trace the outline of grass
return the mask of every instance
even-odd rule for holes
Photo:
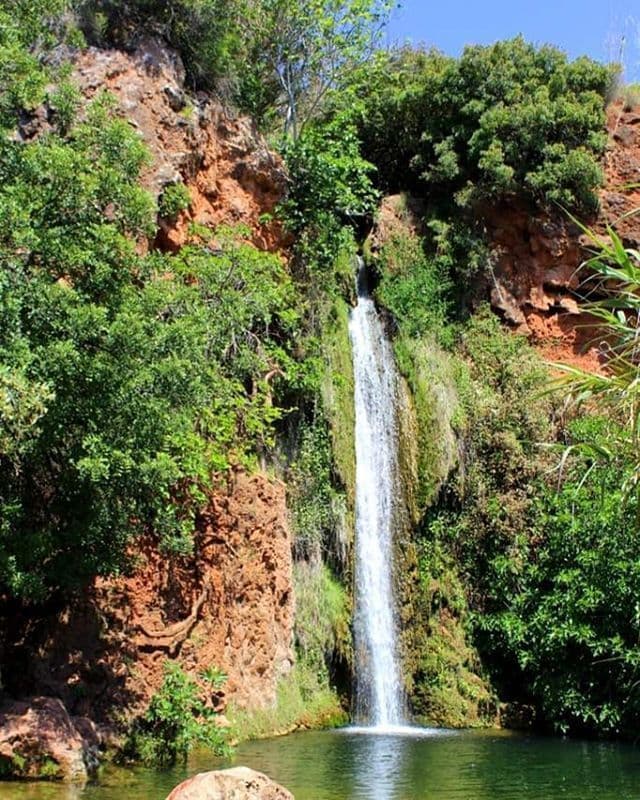
[[[315,669],[303,661],[299,661],[292,669],[290,673],[280,679],[277,689],[276,707],[247,711],[230,705],[227,714],[232,725],[232,735],[238,741],[265,738],[278,735],[283,735],[297,729],[325,728],[336,727],[347,723],[348,717],[335,692],[327,685],[322,684]]]

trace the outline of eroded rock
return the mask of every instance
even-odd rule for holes
[[[288,791],[263,774],[245,767],[238,767],[232,769],[202,773],[185,781],[173,790],[166,800],[294,800],[293,795]]]
[[[189,209],[181,213],[171,224],[163,223],[157,242],[161,247],[175,250],[186,242],[190,225],[194,223],[214,228],[219,225],[243,225],[250,231],[248,238],[259,248],[276,250],[287,241],[280,223],[270,217],[287,190],[286,172],[281,158],[271,151],[250,118],[233,116],[206,94],[190,96],[185,89],[184,68],[178,54],[155,40],[144,40],[133,53],[92,48],[74,55],[74,80],[89,101],[105,90],[114,96],[120,113],[139,133],[151,157],[141,176],[143,184],[157,199],[167,184],[183,181],[189,187],[192,201]]]

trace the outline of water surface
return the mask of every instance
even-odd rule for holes
[[[172,787],[189,774],[223,766],[244,765],[265,772],[292,791],[297,800],[640,800],[640,750],[630,745],[546,739],[492,732],[434,733],[425,736],[373,735],[340,731],[299,733],[283,738],[242,744],[232,761],[222,762],[199,753],[186,768],[163,773],[140,769],[106,771],[101,785],[79,790],[44,784],[0,784],[1,800],[164,800]]]

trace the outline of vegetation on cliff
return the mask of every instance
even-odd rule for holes
[[[277,0],[126,0],[9,0],[0,11],[0,568],[0,596],[31,603],[131,568],[140,536],[152,534],[165,552],[187,553],[208,488],[233,464],[275,463],[288,480],[298,583],[297,664],[280,685],[282,726],[340,714],[333,686],[347,689],[351,648],[348,626],[351,534],[354,496],[353,387],[346,325],[358,239],[374,218],[381,190],[411,189],[426,198],[419,230],[396,233],[369,257],[379,303],[387,312],[399,366],[411,391],[416,430],[415,542],[416,616],[424,635],[415,636],[410,681],[419,715],[457,725],[494,719],[497,698],[534,705],[542,723],[567,731],[628,732],[637,724],[637,497],[624,490],[636,477],[635,326],[619,314],[610,318],[623,345],[618,362],[632,378],[625,388],[604,379],[576,384],[581,397],[607,393],[613,402],[598,416],[563,416],[542,390],[546,372],[525,340],[505,331],[489,310],[469,298],[483,296],[492,261],[483,232],[483,215],[495,202],[518,199],[536,210],[559,204],[587,214],[596,206],[605,142],[605,106],[614,74],[607,67],[517,40],[467,49],[459,59],[420,50],[373,51],[390,3],[371,0],[292,2]],[[191,205],[188,186],[173,182],[155,200],[139,184],[149,153],[106,93],[87,103],[76,89],[65,57],[88,44],[127,47],[146,35],[161,36],[181,53],[193,89],[217,90],[233,106],[250,111],[278,145],[289,169],[289,190],[277,213],[292,242],[287,261],[247,244],[247,231],[192,227],[182,248],[167,253],[156,247],[159,222],[174,220]],[[190,679],[172,671],[135,732],[137,755],[152,754],[160,742],[177,758],[197,736],[173,717],[210,716]],[[586,442],[592,449],[574,447],[559,475],[550,472],[559,459],[540,442]],[[624,297],[612,303],[616,312],[636,311],[636,273],[625,275]],[[636,259],[615,240],[605,257]],[[620,445],[608,461],[595,460],[610,449],[612,432]],[[622,412],[632,408],[631,436]]]
[[[468,722],[493,715],[496,692],[500,700],[535,709],[538,723],[565,732],[631,735],[639,713],[635,688],[638,653],[636,603],[638,546],[634,397],[637,368],[628,348],[635,349],[635,323],[623,313],[628,301],[634,307],[633,278],[620,264],[604,267],[600,275],[611,292],[613,279],[622,280],[622,292],[605,300],[600,309],[611,324],[612,375],[589,375],[567,367],[568,383],[585,407],[580,414],[563,406],[549,389],[548,371],[524,338],[505,331],[487,308],[447,333],[449,368],[454,372],[459,407],[452,421],[458,437],[460,460],[424,518],[418,540],[421,599],[416,602],[417,613],[431,634],[417,645],[419,655],[412,680],[414,708],[428,718],[459,725],[461,707]],[[427,392],[413,395],[423,408],[423,426],[437,397],[443,375],[434,372]],[[446,683],[450,658],[469,675],[463,684]],[[635,256],[617,247],[618,258],[629,266]],[[421,334],[432,342],[442,328],[427,328]],[[424,359],[404,364],[409,377]],[[616,254],[605,245],[601,260],[611,259]],[[604,404],[598,410],[592,403],[601,396]],[[438,426],[430,424],[427,433],[435,434]]]

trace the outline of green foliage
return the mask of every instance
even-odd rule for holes
[[[493,584],[504,564],[498,557],[510,553],[527,534],[534,495],[533,481],[544,472],[548,459],[538,444],[551,437],[549,402],[539,396],[546,381],[546,372],[525,338],[504,330],[495,316],[486,307],[469,321],[462,332],[458,350],[463,359],[459,362],[457,382],[461,408],[454,422],[461,438],[462,461],[460,474],[450,480],[441,505],[441,519],[449,520],[442,527],[449,532],[450,542],[463,574],[476,596],[475,607],[484,606]]]
[[[182,57],[189,77],[195,88],[215,89],[265,124],[281,119],[286,134],[297,137],[307,121],[318,116],[325,106],[327,95],[342,84],[352,68],[366,58],[377,41],[391,4],[388,0],[190,0],[124,0],[72,0],[87,39],[101,44],[112,43],[126,47],[141,34],[161,35]]]
[[[436,508],[428,515],[421,552],[439,554],[441,571],[431,558],[425,572],[435,578],[453,573],[462,579],[470,616],[449,584],[446,617],[437,616],[441,636],[449,629],[448,644],[452,644],[449,615],[462,618],[502,699],[536,706],[540,723],[564,732],[606,735],[629,734],[636,729],[640,711],[636,690],[639,657],[636,600],[639,588],[637,563],[638,535],[636,497],[623,498],[635,460],[635,447],[613,415],[601,419],[585,416],[573,422],[563,434],[569,446],[558,477],[553,472],[559,458],[538,443],[555,439],[546,375],[525,339],[501,330],[496,319],[482,312],[469,322],[461,336],[458,386],[463,412],[456,421],[464,454],[461,473],[449,481]],[[616,458],[602,459],[598,455],[616,448]],[[434,676],[440,673],[427,658]]]
[[[560,390],[576,408],[591,407],[621,423],[612,429],[610,440],[596,443],[586,440],[573,446],[604,463],[619,466],[620,456],[624,454],[628,468],[623,488],[625,496],[640,493],[640,369],[637,356],[638,325],[640,278],[640,251],[625,247],[621,238],[614,229],[608,227],[606,240],[587,228],[582,226],[592,245],[593,255],[583,266],[584,279],[582,288],[586,295],[583,307],[596,321],[594,336],[607,343],[601,350],[607,368],[594,373],[564,365],[555,365],[564,375],[553,384],[553,389]]]
[[[310,271],[317,270],[326,272],[333,267],[339,255],[350,239],[344,225],[354,224],[373,213],[378,197],[371,180],[372,166],[362,158],[358,139],[354,128],[347,118],[337,117],[326,124],[312,127],[296,140],[285,143],[283,152],[291,178],[290,194],[281,209],[287,225],[298,237],[296,248],[299,258]]]
[[[172,220],[178,217],[179,213],[188,209],[191,203],[191,197],[188,187],[183,183],[175,183],[166,187],[162,193],[159,200],[159,212],[161,217]]]
[[[332,457],[329,433],[322,422],[317,419],[313,424],[301,427],[301,437],[295,460],[289,469],[288,480],[289,499],[295,536],[295,550],[299,558],[317,558],[326,551],[330,551],[333,544],[333,536],[344,512],[344,496],[334,488],[332,478]]]
[[[640,274],[637,251],[625,249],[620,238],[612,229],[606,242],[587,229],[596,253],[590,261],[583,286],[594,299],[585,306],[598,319],[598,339],[607,341],[607,370],[593,374],[567,365],[554,365],[565,374],[554,385],[587,414],[573,423],[567,433],[557,486],[551,485],[539,475],[534,484],[535,498],[529,503],[528,530],[509,546],[491,553],[486,568],[492,577],[486,589],[485,612],[476,618],[477,639],[493,665],[494,674],[509,693],[534,701],[543,720],[561,731],[633,735],[640,717],[637,677],[640,664],[638,598],[640,573],[637,559],[640,531],[638,523],[638,409],[637,320]]]
[[[491,596],[492,613],[477,618],[478,637],[484,651],[493,659],[497,675],[510,692],[525,689],[535,701],[543,720],[561,731],[635,735],[640,714],[637,679],[640,663],[638,599],[640,574],[637,555],[640,544],[636,504],[623,503],[624,472],[592,463],[591,480],[583,479],[590,460],[576,454],[564,472],[560,488],[539,483],[529,535],[496,575]],[[574,426],[571,437],[579,439],[586,435],[606,445],[614,427],[609,419],[584,419]]]
[[[145,714],[135,722],[123,749],[123,756],[128,759],[137,760],[151,766],[169,767],[177,762],[185,762],[193,747],[205,747],[217,755],[226,755],[230,752],[227,742],[227,730],[218,724],[218,715],[211,703],[212,692],[221,688],[226,680],[226,675],[218,670],[210,669],[200,675],[198,681],[186,673],[176,662],[166,661],[164,668],[164,680],[160,689],[153,697]]]
[[[49,105],[53,113],[54,123],[58,133],[64,135],[68,133],[76,117],[77,112],[81,104],[81,94],[77,87],[69,80],[63,80],[49,96]]]
[[[446,271],[441,272],[436,258],[430,258],[425,253],[423,243],[419,237],[403,232],[398,232],[385,241],[376,260],[376,267],[382,275],[376,291],[376,299],[392,313],[397,324],[406,336],[418,338],[432,332],[442,340],[448,339],[446,327],[451,310],[449,278]]]
[[[636,110],[640,104],[640,84],[636,83],[624,85],[620,88],[618,95],[622,103],[624,111],[628,112]]]
[[[32,779],[47,781],[57,781],[63,778],[61,766],[51,758],[40,753],[28,752],[24,755],[19,752],[14,751],[12,756],[0,756],[0,780],[17,780]]]
[[[191,81],[196,88],[212,88],[216,81],[235,70],[235,65],[242,62],[244,51],[240,25],[252,4],[235,0],[131,0],[73,0],[73,4],[88,40],[102,45],[112,43],[126,47],[141,34],[161,36],[180,53]]]
[[[140,533],[153,531],[167,549],[188,551],[196,516],[214,473],[271,445],[274,424],[283,412],[279,400],[306,385],[306,368],[293,358],[300,308],[295,289],[278,258],[237,243],[228,232],[218,232],[219,250],[213,250],[206,241],[195,242],[175,256],[137,254],[135,241],[154,234],[154,205],[136,181],[147,154],[137,134],[114,113],[112,100],[102,95],[87,109],[85,121],[71,124],[68,135],[52,134],[22,146],[7,136],[1,139],[0,233],[0,307],[4,323],[0,335],[0,412],[3,424],[0,463],[0,586],[14,595],[41,598],[56,588],[66,588],[127,568],[129,543]]]
[[[414,462],[409,469],[408,487],[410,494],[413,515],[417,522],[435,498],[458,460],[457,445],[452,427],[459,405],[451,359],[431,338],[415,339],[407,336],[401,331],[394,343],[395,356],[398,368],[407,381],[411,399],[411,411],[408,429],[402,432],[401,456],[405,461]]]
[[[15,124],[19,110],[33,110],[45,99],[47,85],[52,75],[43,65],[41,56],[53,46],[72,37],[74,29],[65,13],[69,6],[68,0],[6,0],[0,9],[0,136],[3,127],[10,128]]]
[[[333,465],[332,474],[334,481],[345,491],[347,500],[347,509],[353,511],[355,502],[355,421],[353,367],[349,334],[349,305],[342,297],[332,299],[321,320],[323,362],[324,366],[321,390],[323,406],[330,430]],[[345,254],[347,266],[353,262],[349,254]],[[349,279],[353,282],[353,272],[349,271]]]
[[[255,13],[248,18],[254,22],[254,82],[267,87],[270,83],[278,89],[272,92],[272,102],[281,108],[280,115],[284,120],[284,134],[295,139],[302,133],[307,122],[317,117],[324,108],[329,93],[343,86],[351,71],[366,60],[375,46],[393,3],[388,0],[262,0],[254,5]]]
[[[524,192],[538,201],[592,209],[597,201],[595,191],[603,178],[597,162],[606,144],[604,104],[614,78],[610,70],[584,57],[570,63],[562,52],[549,46],[537,48],[518,38],[486,47],[467,47],[459,60],[434,52],[399,50],[379,61],[375,81],[368,73],[356,90],[362,99],[359,115],[365,155],[374,162],[387,186],[420,186],[434,197],[453,198],[460,207],[469,207],[481,200],[499,198]]]

